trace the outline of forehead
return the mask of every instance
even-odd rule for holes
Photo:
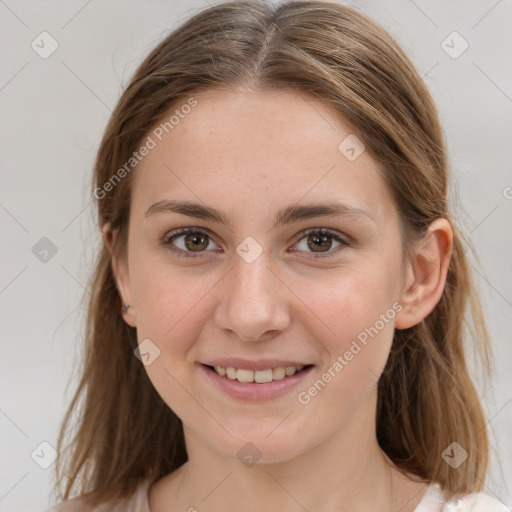
[[[175,198],[201,202],[226,211],[237,205],[252,207],[254,211],[305,201],[340,200],[367,210],[376,218],[392,215],[394,207],[381,175],[382,171],[366,150],[355,158],[347,158],[355,153],[346,153],[347,146],[353,146],[358,153],[362,149],[349,126],[325,103],[305,93],[288,90],[261,92],[223,88],[195,94],[176,103],[147,135],[155,144],[135,169],[132,196],[133,209],[140,212],[159,200]]]

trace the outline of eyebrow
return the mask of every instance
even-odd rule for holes
[[[365,210],[336,201],[332,201],[328,203],[304,205],[291,205],[279,211],[275,216],[273,228],[306,219],[324,216],[345,217],[350,217],[365,220],[375,224],[375,219]],[[231,219],[224,213],[207,206],[187,201],[169,200],[162,200],[149,207],[145,214],[146,218],[165,213],[176,213],[190,217],[197,218],[223,224],[232,227]]]

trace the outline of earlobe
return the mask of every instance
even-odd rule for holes
[[[423,239],[418,242],[408,268],[407,277],[400,301],[402,309],[396,316],[395,329],[407,329],[419,323],[430,314],[440,300],[444,290],[453,244],[453,232],[451,224],[447,219],[440,218],[432,221]]]
[[[127,266],[124,260],[119,258],[114,249],[117,233],[112,231],[109,222],[103,226],[102,232],[104,241],[111,256],[111,266],[114,279],[116,283],[116,287],[120,296],[123,306],[127,304],[132,305],[131,289]],[[132,327],[136,327],[136,321],[133,307],[127,308],[123,307],[119,312],[123,317],[126,323]]]

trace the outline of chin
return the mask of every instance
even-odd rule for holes
[[[222,439],[209,439],[208,443],[212,449],[221,455],[237,459],[242,463],[248,467],[252,467],[255,463],[262,464],[272,464],[286,462],[295,458],[308,449],[305,447],[301,447],[302,440],[300,434],[294,435],[283,429],[279,436],[275,431],[269,435],[272,429],[253,429],[250,433],[246,431],[241,434],[237,435],[227,427],[234,437],[230,437],[227,433]]]

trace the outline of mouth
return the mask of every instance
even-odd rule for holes
[[[305,387],[315,369],[315,364],[305,364],[300,360],[277,358],[261,358],[257,360],[248,358],[230,357],[197,362],[199,371],[198,376],[206,394],[211,392],[215,394],[219,391],[224,395],[236,400],[249,401],[258,401],[274,399],[286,396],[299,386]]]
[[[284,380],[308,370],[312,365],[282,366],[257,370],[244,369],[242,368],[215,366],[203,364],[205,368],[223,378],[242,383],[264,384],[276,381]]]

